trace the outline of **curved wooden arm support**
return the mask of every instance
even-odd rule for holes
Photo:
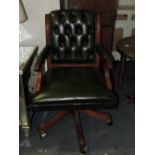
[[[40,53],[35,64],[34,69],[36,72],[41,71],[42,66],[45,62],[45,61],[47,58],[50,52],[51,48],[52,47],[48,45],[44,47],[44,48]]]
[[[35,93],[39,91],[41,86],[42,76],[42,66],[44,65],[45,61],[47,58],[51,47],[48,45],[46,46],[45,47],[41,52],[38,57],[34,67],[34,70],[36,73],[35,88]]]
[[[106,88],[107,86],[108,90],[112,90],[113,88],[112,89],[112,84],[110,76],[110,73],[108,69],[104,69],[104,76],[106,83]]]
[[[112,59],[112,55],[111,57],[110,52],[107,52],[109,51],[99,45],[96,45],[96,49],[100,56],[100,58],[105,67],[109,68],[107,69],[112,69],[113,68]]]
[[[36,76],[35,85],[35,93],[36,93],[40,90],[42,78],[42,72],[40,71],[38,72],[36,72]]]

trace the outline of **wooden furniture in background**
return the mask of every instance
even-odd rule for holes
[[[124,73],[125,69],[126,59],[129,58],[132,60],[135,60],[135,38],[133,35],[132,37],[128,37],[122,38],[122,39],[118,41],[117,46],[117,50],[120,52],[121,56],[120,71],[119,76],[119,80],[118,84],[120,88],[121,87],[123,83]]]
[[[96,11],[96,12],[101,14],[101,45],[109,51],[112,52],[113,40],[113,35],[115,23],[116,14],[117,10],[117,5],[118,1],[116,0],[81,0],[60,0],[60,8],[63,9],[90,9]]]
[[[129,58],[131,60],[135,61],[135,36],[130,36],[132,37],[126,37],[119,40],[117,44],[117,50],[120,52],[121,56],[120,68],[119,73],[119,79],[118,84],[119,88],[122,87],[124,78],[125,69],[127,58]],[[127,96],[128,100],[128,103],[133,104],[135,103],[135,95],[133,92],[132,94]]]

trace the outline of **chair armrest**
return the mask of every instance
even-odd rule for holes
[[[96,49],[99,54],[101,59],[103,62],[106,68],[107,66],[108,69],[112,69],[113,67],[112,60],[112,56],[111,56],[109,51],[101,46],[100,45],[96,45]]]
[[[113,89],[111,80],[110,76],[110,72],[109,71],[113,68],[112,61],[112,56],[111,56],[109,51],[99,45],[96,45],[96,49],[99,54],[101,60],[104,66],[103,65],[104,69],[103,68],[104,72],[104,75],[106,86],[108,89],[109,90],[111,91]]]
[[[35,83],[34,92],[36,93],[40,91],[42,79],[42,75],[41,71],[37,72],[36,73]]]
[[[51,47],[52,46],[45,46],[45,47],[41,52],[38,57],[35,64],[34,69],[35,72],[41,71],[41,68],[47,57],[50,51]]]
[[[52,46],[44,46],[46,47],[42,50],[37,59],[34,67],[34,71],[36,72],[35,85],[35,93],[36,93],[40,90],[42,81],[43,74],[42,71],[42,66],[44,63],[49,54],[51,47]]]

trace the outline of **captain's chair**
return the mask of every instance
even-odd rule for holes
[[[81,10],[57,10],[45,15],[46,33],[46,46],[39,56],[35,65],[35,71],[37,75],[35,88],[36,92],[31,104],[29,105],[29,109],[33,110],[58,111],[58,113],[46,122],[44,122],[37,128],[42,137],[46,135],[47,130],[71,113],[75,121],[76,130],[81,153],[86,154],[86,145],[81,125],[80,112],[105,122],[110,125],[112,122],[112,117],[107,113],[94,110],[99,110],[115,108],[117,107],[116,97],[112,90],[112,85],[109,72],[112,68],[111,56],[107,51],[100,46],[100,34],[101,36],[100,27],[101,25],[100,20],[100,16],[91,11]],[[42,70],[45,60],[47,60],[47,65],[48,71],[44,74],[42,74]]]

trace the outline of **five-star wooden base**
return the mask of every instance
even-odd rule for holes
[[[81,112],[85,114],[100,120],[104,121],[109,125],[113,124],[112,123],[112,118],[110,114],[103,112],[101,112],[93,110],[76,110],[72,111],[61,111],[56,114],[51,118],[45,122],[42,123],[37,129],[39,133],[42,138],[46,136],[46,134],[47,130],[56,124],[60,121],[66,116],[70,114],[72,114],[74,119],[77,135],[79,147],[80,147],[80,151],[82,154],[86,154],[87,148],[85,141],[84,135],[83,132],[81,123],[80,114]]]

